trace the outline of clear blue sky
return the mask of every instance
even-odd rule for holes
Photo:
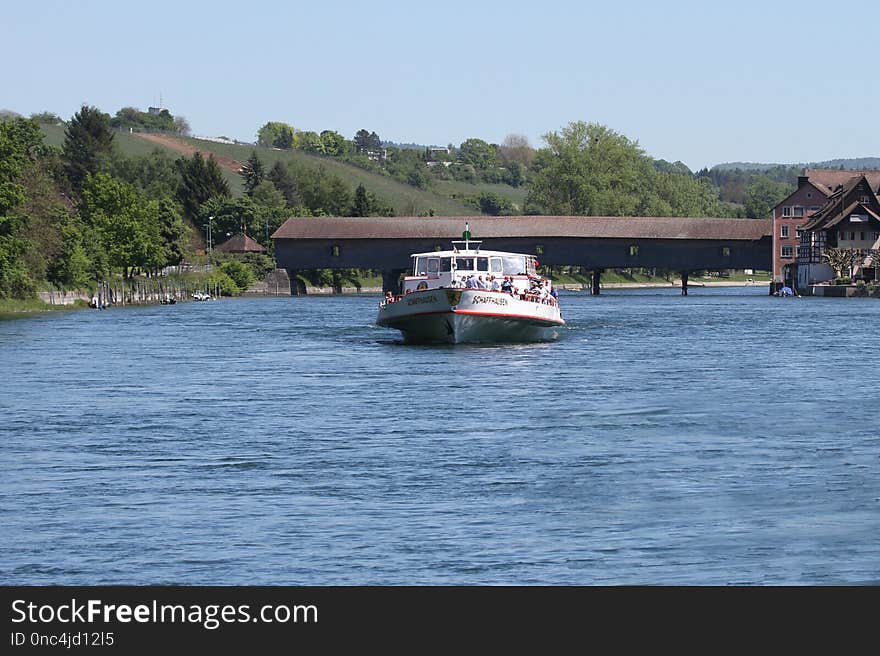
[[[314,0],[306,2],[198,2],[155,0],[149,3],[72,1],[6,2],[0,29],[0,107],[26,115],[48,109],[68,119],[85,102],[112,114],[125,105],[144,109],[159,102],[190,122],[194,134],[254,140],[257,129],[268,120],[285,121],[302,130],[334,129],[350,139],[360,127],[377,132],[382,139],[442,145],[476,137],[499,143],[511,132],[527,136],[534,147],[544,145],[541,136],[576,120],[602,123],[638,142],[652,157],[683,161],[693,169],[725,161],[799,162],[844,157],[880,156],[880,97],[878,45],[880,1],[867,0],[833,3],[806,0],[713,2],[569,1],[414,2]]]

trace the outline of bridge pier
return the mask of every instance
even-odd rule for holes
[[[604,269],[594,269],[591,273],[591,295],[595,296],[600,294],[600,284],[601,274]]]
[[[332,288],[334,294],[342,294],[342,280],[339,271],[334,269],[332,272]]]
[[[396,295],[400,293],[400,276],[408,270],[406,269],[390,269],[386,270],[382,270],[382,281],[383,293],[390,291]]]
[[[685,271],[680,272],[681,284],[681,293],[684,297],[688,295],[688,280],[689,272]]]
[[[306,295],[307,292],[306,287],[302,281],[298,277],[298,270],[292,269],[285,269],[289,278],[290,284],[290,294],[295,296]]]

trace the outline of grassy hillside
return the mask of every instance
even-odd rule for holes
[[[420,189],[397,181],[387,176],[369,171],[335,159],[298,151],[282,151],[265,147],[226,144],[190,138],[181,138],[179,142],[206,153],[210,153],[244,163],[255,150],[268,170],[278,161],[295,163],[312,168],[323,167],[326,171],[342,178],[350,187],[352,191],[360,184],[393,207],[397,215],[420,215],[431,210],[438,216],[472,215],[479,212],[465,199],[490,191],[506,198],[522,207],[526,191],[501,184],[471,184],[453,181],[438,181],[428,189]],[[145,140],[134,135],[116,132],[113,138],[123,154],[131,156],[145,155],[157,148],[167,151],[172,157],[179,157],[180,153]],[[64,126],[42,125],[47,143],[61,147],[64,140]],[[241,177],[227,168],[222,169],[234,195],[243,193]]]
[[[124,155],[133,157],[147,155],[157,149],[165,151],[173,158],[178,158],[180,154],[169,149],[162,148],[152,143],[133,135],[120,132],[114,132],[114,141]],[[46,144],[62,147],[65,137],[65,127],[41,124],[41,128],[45,136]],[[233,195],[241,195],[243,191],[242,180],[240,176],[226,169],[221,169]]]
[[[202,150],[245,162],[254,150],[269,170],[277,161],[291,162],[310,167],[324,167],[328,172],[338,176],[347,182],[353,191],[360,184],[386,202],[393,206],[397,215],[418,215],[433,208],[435,215],[448,216],[473,214],[475,210],[467,204],[430,190],[423,190],[399,182],[389,177],[369,171],[331,158],[298,151],[282,151],[267,147],[232,145],[194,139],[186,139],[188,143]]]

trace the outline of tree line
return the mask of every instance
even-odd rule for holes
[[[471,196],[473,206],[484,214],[551,213],[567,208],[576,214],[589,210],[616,215],[626,211],[643,217],[653,211],[674,215],[768,218],[771,208],[794,190],[799,167],[776,166],[765,170],[705,169],[695,173],[682,163],[651,159],[636,142],[597,123],[573,122],[558,132],[545,133],[543,148],[533,148],[525,136],[510,133],[500,145],[469,137],[458,146],[428,147],[397,145],[382,141],[375,131],[360,129],[350,141],[331,129],[320,132],[297,131],[291,124],[267,121],[258,132],[258,144],[283,149],[294,149],[339,159],[423,189],[430,189],[436,181],[451,180],[474,184],[505,184],[529,189],[528,199],[522,209],[496,192],[486,191]]]

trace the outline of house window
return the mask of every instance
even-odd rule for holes
[[[536,254],[539,255],[543,255],[544,251],[544,249],[543,245],[536,245]]]
[[[860,203],[861,203],[865,204],[869,202],[870,198],[866,195],[862,195],[861,197],[860,195]]]
[[[729,257],[731,252],[731,251],[730,247],[722,247],[721,249],[721,253],[723,257]]]
[[[782,246],[780,254],[781,258],[788,259],[793,258],[793,246],[787,245],[789,246]]]
[[[810,206],[809,211],[810,213],[815,212],[819,210],[821,206],[815,205],[812,206]]]
[[[786,217],[790,217],[792,214],[792,208],[789,206],[784,206],[782,209],[782,216]]]
[[[793,208],[794,212],[793,216],[796,217],[803,217],[804,215],[804,208],[800,206],[796,206]]]
[[[808,192],[806,195],[807,198],[810,199],[812,198],[812,192]]]
[[[438,252],[443,250],[443,246],[439,244],[435,244],[434,249],[435,252]]]
[[[864,241],[866,237],[866,233],[864,232],[860,232],[860,240]]]
[[[780,237],[783,238],[788,238],[789,236],[789,226],[785,225],[784,224],[781,228]]]
[[[629,255],[632,256],[638,256],[639,252],[639,246],[637,245],[633,245],[629,246]]]
[[[339,245],[333,245],[331,248],[331,256],[334,257],[338,257],[340,254],[340,249]]]

